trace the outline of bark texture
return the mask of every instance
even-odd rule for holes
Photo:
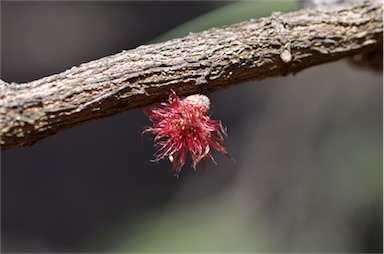
[[[248,21],[222,28],[215,28],[158,44],[146,45],[86,63],[57,74],[26,83],[19,84],[0,81],[0,129],[1,149],[5,150],[16,147],[31,145],[40,140],[61,131],[89,121],[102,118],[134,108],[143,107],[157,101],[165,99],[173,88],[180,95],[187,95],[197,93],[209,93],[242,82],[253,79],[259,80],[274,76],[283,76],[316,65],[336,60],[359,53],[382,50],[383,36],[383,9],[381,1],[370,0],[347,6],[325,10],[316,10],[306,9],[286,14],[274,13],[271,17]]]

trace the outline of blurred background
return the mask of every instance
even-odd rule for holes
[[[213,119],[220,119],[228,128],[227,150],[237,163],[214,151],[217,166],[209,162],[203,175],[201,166],[195,173],[188,165],[184,166],[180,178],[173,178],[169,162],[151,163],[153,144],[150,136],[141,136],[143,127],[150,124],[139,108],[58,133],[29,147],[14,149],[1,153],[1,252],[254,252],[382,252],[383,110],[382,75],[350,66],[346,60],[309,68],[293,76],[249,82],[212,94]],[[1,1],[1,79],[10,82],[26,82],[63,71],[73,66],[152,42],[182,36],[190,32],[261,16],[269,16],[272,11],[289,11],[298,8],[295,1],[259,1],[237,2],[222,1],[90,2],[9,2]],[[190,22],[180,28],[166,33],[186,22]]]

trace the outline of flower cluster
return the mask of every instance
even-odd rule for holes
[[[220,120],[211,120],[208,114],[210,107],[210,101],[208,97],[204,95],[192,95],[182,99],[172,90],[170,96],[166,102],[154,105],[144,109],[144,112],[153,123],[154,126],[146,127],[143,133],[151,133],[155,135],[154,141],[158,149],[154,156],[154,162],[164,159],[169,159],[173,164],[173,169],[178,176],[182,167],[185,163],[188,152],[191,154],[192,166],[195,170],[198,163],[208,157],[215,163],[214,159],[209,151],[211,147],[228,156],[224,144],[225,129]]]

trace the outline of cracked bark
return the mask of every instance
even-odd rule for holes
[[[306,9],[286,14],[275,13],[270,17],[247,21],[223,28],[215,28],[162,43],[142,46],[80,65],[60,73],[23,84],[9,83],[0,80],[0,128],[1,150],[31,145],[40,140],[61,131],[89,121],[102,118],[135,108],[142,107],[166,98],[172,88],[184,96],[196,93],[209,93],[252,79],[262,80],[268,77],[281,76],[297,72],[306,68],[357,54],[382,50],[383,37],[382,2],[370,0],[335,9],[317,10]]]

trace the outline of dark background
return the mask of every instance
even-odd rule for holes
[[[218,165],[208,164],[208,170],[203,175],[200,167],[196,173],[186,164],[179,179],[172,177],[169,162],[149,163],[153,153],[153,141],[147,136],[141,137],[141,131],[149,122],[140,110],[133,110],[67,130],[39,142],[31,147],[15,149],[1,153],[1,247],[3,252],[113,252],[192,252],[211,251],[224,252],[382,252],[382,77],[366,70],[357,69],[343,61],[310,68],[294,76],[255,81],[212,94],[213,118],[222,120],[228,128],[227,150],[236,160],[236,164],[220,154],[213,152]],[[88,61],[136,47],[146,43],[177,25],[231,2],[1,2],[1,79],[10,82],[26,82],[59,72]]]

